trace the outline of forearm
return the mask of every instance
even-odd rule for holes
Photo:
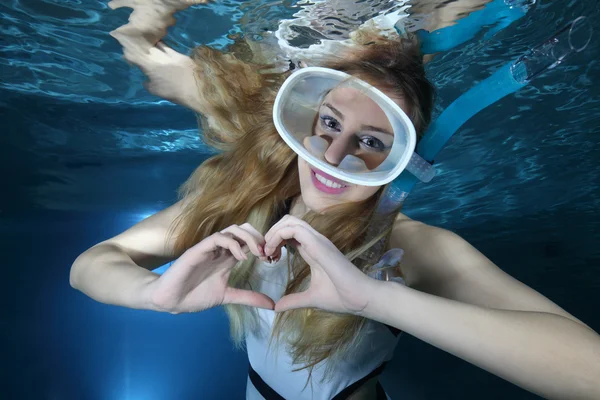
[[[207,110],[201,99],[197,73],[198,66],[189,56],[176,52],[161,41],[166,34],[168,27],[174,25],[175,21],[174,14],[186,8],[194,3],[203,3],[202,1],[180,2],[148,2],[135,7],[129,18],[129,22],[110,33],[122,46],[125,60],[141,69],[148,79],[144,85],[149,92],[157,96],[190,109],[198,113],[205,114]],[[129,0],[108,3],[111,7],[132,6]]]
[[[455,355],[525,389],[551,399],[600,399],[600,337],[590,329],[564,317],[548,313],[513,311],[484,308],[431,295],[390,282],[377,282],[373,298],[364,312],[363,316],[391,325],[443,350]]]
[[[158,275],[135,264],[125,252],[117,246],[108,244],[101,244],[90,249],[78,257],[71,268],[70,279],[71,286],[79,290],[95,300],[103,303],[122,306],[130,308],[156,310],[150,301],[150,297],[147,290],[150,283],[157,279]]]

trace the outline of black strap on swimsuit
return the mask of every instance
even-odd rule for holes
[[[395,337],[398,337],[402,332],[401,330],[389,325],[385,325]]]
[[[252,367],[249,363],[249,376],[252,383],[259,393],[267,400],[287,400],[269,386]],[[335,396],[332,400],[343,400],[348,398],[366,382],[376,376],[380,375],[388,362],[384,362],[369,374],[344,389]],[[386,400],[387,397],[379,381],[377,382],[376,391],[377,395],[375,400]]]

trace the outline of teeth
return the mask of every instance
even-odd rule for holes
[[[346,186],[341,184],[335,183],[315,173],[315,175],[318,181],[319,181],[328,187],[335,188],[341,188]]]

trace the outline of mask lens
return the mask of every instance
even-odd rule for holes
[[[375,185],[393,174],[408,152],[407,144],[414,130],[404,114],[394,102],[365,82],[345,74],[340,75],[318,71],[310,72],[301,70],[292,74],[280,91],[274,110],[274,119],[279,133],[300,157],[316,168],[348,182],[369,185]]]

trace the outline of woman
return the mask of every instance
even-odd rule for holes
[[[533,392],[549,398],[600,398],[600,337],[586,325],[537,292],[509,276],[460,237],[448,231],[416,222],[395,210],[386,229],[372,239],[367,233],[384,188],[376,185],[358,185],[328,175],[296,155],[282,131],[275,129],[272,108],[283,103],[275,97],[287,74],[259,73],[259,67],[202,47],[190,57],[178,54],[160,42],[175,11],[185,8],[190,1],[115,0],[110,7],[134,7],[129,23],[112,33],[123,46],[126,60],[140,67],[149,78],[148,90],[202,114],[205,141],[223,151],[202,164],[182,187],[181,201],[86,251],[72,264],[71,285],[102,303],[174,313],[195,312],[223,304],[229,315],[232,336],[237,345],[246,340],[251,365],[246,398],[326,399],[330,398],[385,399],[376,377],[396,345],[395,327]],[[360,163],[356,177],[386,165],[380,151],[394,147],[401,132],[390,115],[400,114],[410,128],[422,133],[429,122],[433,93],[415,49],[383,38],[327,62],[328,74],[344,71],[354,80],[375,85],[394,111],[382,109],[373,97],[343,83],[330,89],[319,105],[308,136],[298,140],[337,173],[348,160]],[[373,279],[365,274],[373,261],[360,258],[382,237],[387,249],[400,248],[406,252],[400,270],[406,285]],[[176,260],[161,277],[149,271],[172,260]]]

